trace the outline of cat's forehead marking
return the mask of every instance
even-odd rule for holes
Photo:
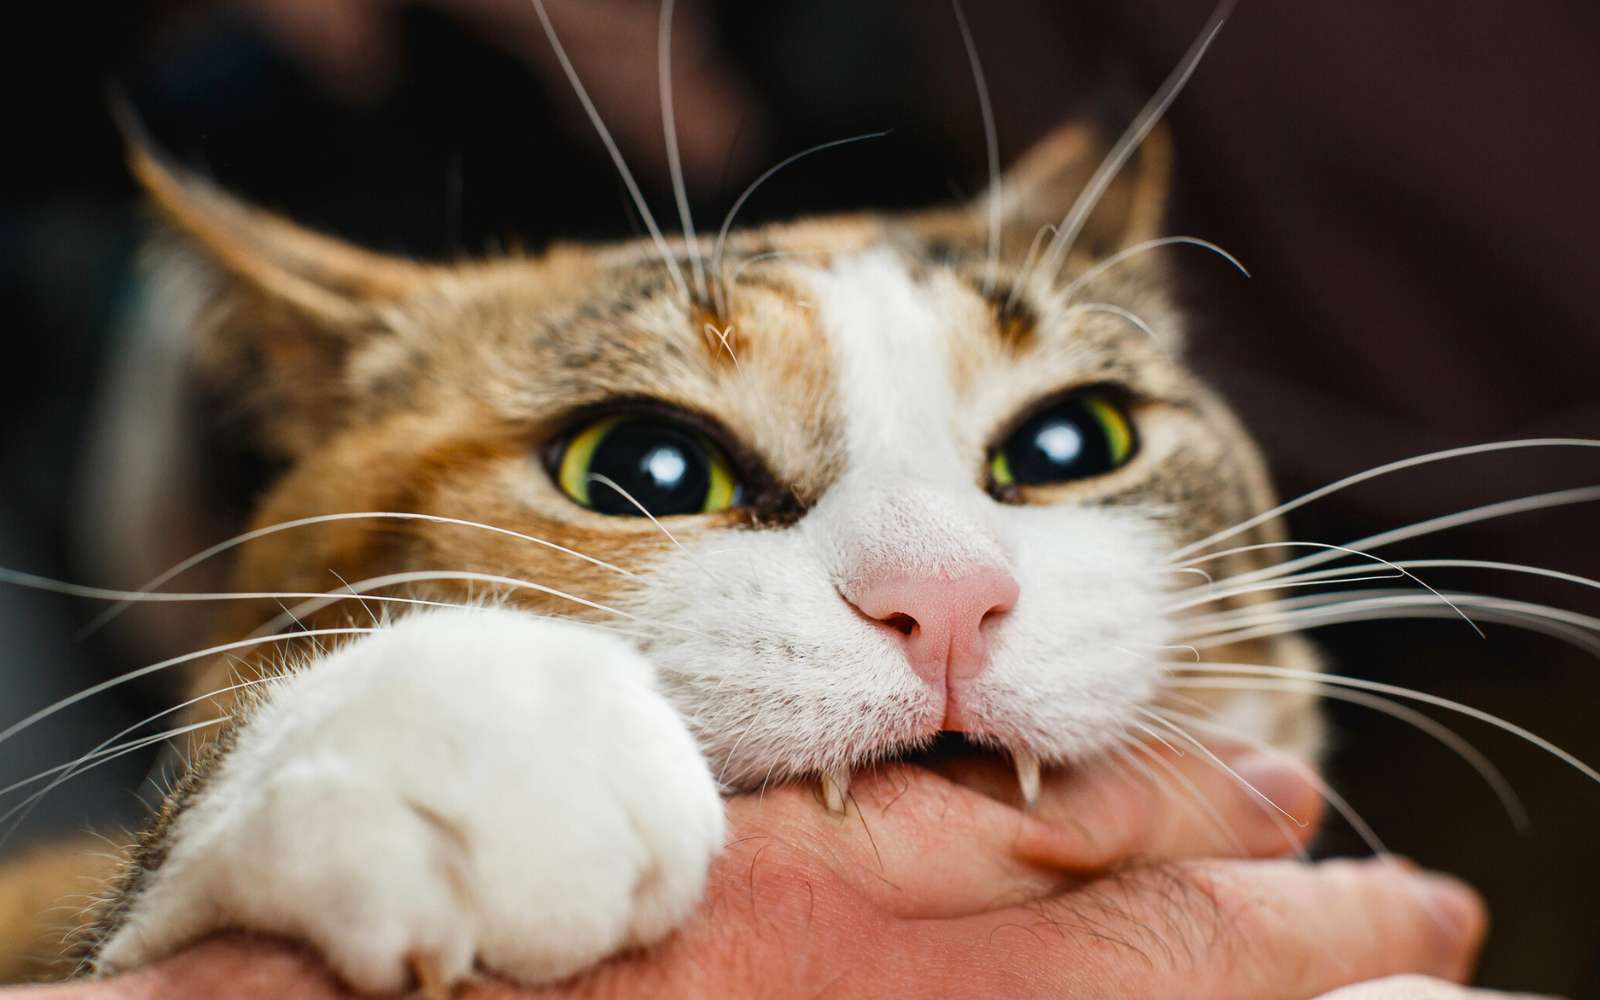
[[[961,326],[951,315],[952,290],[916,276],[903,255],[887,247],[839,256],[829,268],[817,270],[813,286],[819,329],[837,359],[837,388],[845,418],[845,439],[849,465],[882,473],[895,472],[922,479],[962,475],[963,464],[951,427],[956,408],[952,374],[955,345]]]

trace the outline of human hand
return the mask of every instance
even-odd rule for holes
[[[1267,809],[1208,761],[1151,750],[1162,762],[1145,776],[1103,765],[1049,775],[1038,807],[1026,813],[920,768],[896,766],[856,777],[846,815],[828,814],[807,788],[787,786],[729,800],[730,846],[714,865],[705,905],[662,946],[605,965],[555,991],[530,991],[486,981],[463,994],[471,1000],[511,1000],[527,996],[830,994],[838,995],[1303,997],[1389,974],[1418,973],[1459,981],[1467,975],[1484,931],[1483,910],[1469,889],[1394,861],[1302,863],[1277,859],[1311,834],[1318,795],[1301,775],[1263,759],[1234,754],[1232,764],[1304,826]],[[46,988],[31,1000],[135,1000],[213,996],[334,998],[348,995],[304,952],[261,941],[224,937],[123,977]]]

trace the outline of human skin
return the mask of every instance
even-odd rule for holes
[[[1482,904],[1466,886],[1395,859],[1310,863],[1286,859],[1314,832],[1320,797],[1305,777],[1270,758],[1234,753],[1231,764],[1295,820],[1272,811],[1204,756],[1151,749],[1141,768],[1104,766],[1049,776],[1041,805],[1025,812],[919,768],[895,766],[856,778],[846,815],[828,814],[808,787],[786,786],[729,800],[730,844],[712,868],[705,903],[679,931],[649,951],[622,957],[562,987],[532,991],[485,979],[458,994],[466,1000],[652,995],[749,996],[1067,996],[1269,998],[1314,996],[1351,983],[1408,972],[1458,983],[1467,977],[1487,926]],[[310,954],[283,943],[225,935],[122,977],[0,993],[2,1000],[179,1000],[215,996],[325,1000],[349,996]],[[1467,995],[1437,982],[1438,997]]]

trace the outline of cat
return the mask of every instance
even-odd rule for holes
[[[1164,702],[1180,549],[1273,506],[1263,461],[1224,404],[1181,365],[1182,330],[1156,249],[1171,152],[1157,133],[1100,196],[1069,247],[1034,239],[1066,214],[1105,158],[1096,130],[1077,125],[1047,138],[981,203],[906,215],[807,219],[711,240],[554,248],[542,256],[433,267],[370,254],[251,208],[136,146],[133,169],[176,233],[161,265],[186,291],[197,364],[210,385],[242,408],[260,446],[288,464],[257,510],[259,535],[236,551],[238,592],[317,595],[346,580],[380,619],[367,628],[337,595],[291,610],[319,645],[285,652],[277,599],[229,603],[217,637],[234,648],[195,665],[193,714],[229,705],[236,719],[209,740],[133,853],[91,936],[91,967],[106,973],[146,963],[221,927],[240,926],[307,939],[357,988],[399,990],[425,953],[448,983],[479,966],[526,983],[555,981],[669,932],[695,906],[724,835],[720,794],[793,779],[818,781],[824,808],[847,810],[850,773],[955,741],[1015,768],[1018,806],[1039,795],[1040,771],[1121,748]],[[1224,692],[1210,700],[1218,722],[1310,760],[1321,743],[1314,698],[1306,691]],[[1316,670],[1315,654],[1293,634],[1234,643],[1225,659]],[[1265,547],[1210,563],[1217,578],[1270,566]],[[1281,542],[1277,522],[1264,519],[1235,544]],[[1266,599],[1254,593],[1227,597],[1210,611]]]

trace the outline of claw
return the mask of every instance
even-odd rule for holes
[[[436,957],[426,953],[416,952],[407,957],[417,986],[415,994],[421,1000],[449,1000],[454,992],[444,981],[440,973]]]
[[[1041,765],[1039,757],[1030,751],[1017,749],[1012,754],[1021,792],[1026,804],[1031,807],[1037,803],[1041,788]]]
[[[821,790],[824,803],[830,812],[841,815],[846,811],[846,796],[850,781],[849,771],[841,769],[823,773],[821,777]]]

